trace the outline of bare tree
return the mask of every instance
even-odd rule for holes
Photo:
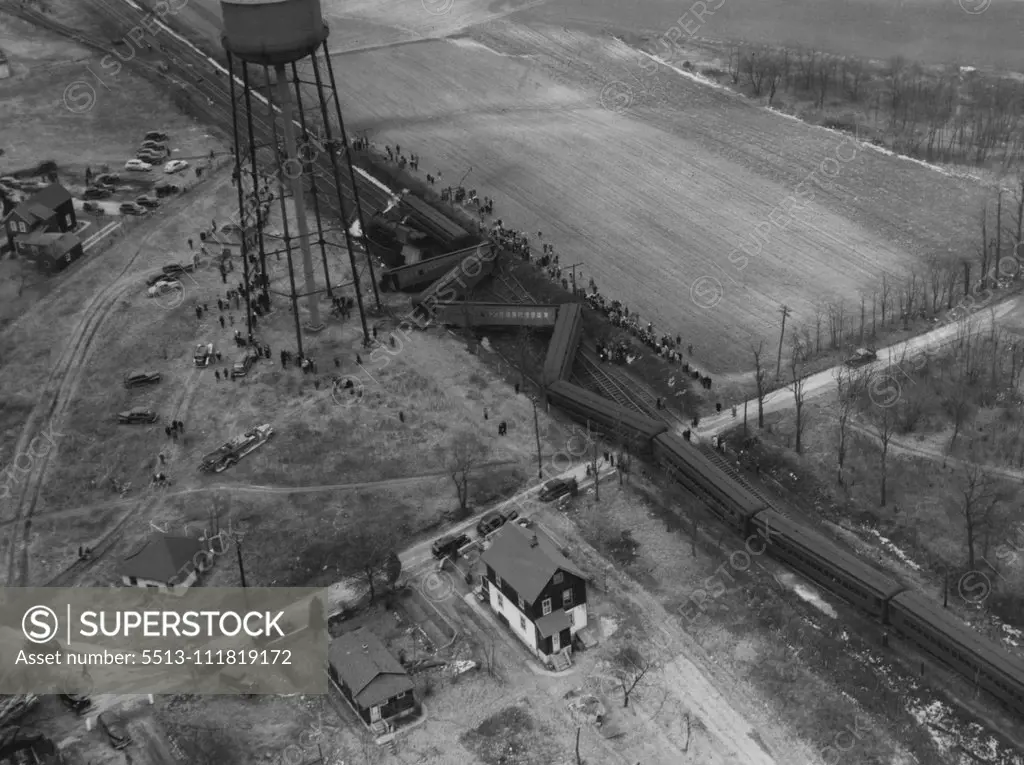
[[[397,557],[395,551],[408,526],[406,518],[388,518],[386,522],[369,525],[360,523],[350,530],[345,539],[346,543],[343,558],[348,569],[359,572],[365,577],[372,603],[376,596],[376,583],[381,578],[389,579],[392,575],[396,580],[401,567],[396,574],[393,558]]]
[[[766,387],[767,385],[768,371],[762,366],[762,356],[764,348],[764,342],[762,339],[755,348],[752,344],[752,349],[755,365],[755,379],[757,395],[758,409],[758,427],[763,429],[764,425],[764,399],[767,393]]]
[[[890,444],[896,428],[897,418],[892,410],[894,406],[877,405],[874,420],[880,447],[880,506],[884,507],[887,503],[887,461]],[[889,379],[893,379],[890,374]]]
[[[794,354],[790,361],[791,384],[790,388],[794,397],[795,419],[795,450],[797,454],[802,454],[802,433],[806,423],[803,418],[804,390],[805,379],[802,374],[797,354]]]
[[[471,473],[482,461],[484,446],[477,434],[465,430],[455,434],[450,444],[445,464],[446,468],[456,489],[459,505],[458,510],[461,517],[465,517],[469,511],[469,484]]]
[[[974,569],[976,558],[976,547],[979,537],[987,536],[990,532],[996,509],[1005,496],[984,466],[970,461],[964,461],[962,471],[962,482],[960,488],[962,499],[958,504],[958,510],[963,520],[969,567]]]
[[[628,707],[631,694],[653,666],[653,661],[644,657],[638,649],[631,645],[623,647],[614,655],[619,666],[621,687],[623,692],[623,708]]]
[[[595,498],[595,502],[599,502],[600,498],[599,493],[600,489],[599,474],[599,459],[598,459],[600,435],[595,432],[590,434],[590,438],[592,446],[591,457],[591,470],[593,474]]]
[[[833,375],[837,385],[838,402],[837,444],[837,483],[841,486],[846,485],[843,472],[848,448],[848,425],[856,403],[860,398],[864,390],[865,378],[864,374],[856,374],[839,366]]]

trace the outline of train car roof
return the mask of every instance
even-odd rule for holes
[[[1024,687],[1024,660],[1011,654],[991,640],[980,634],[952,613],[914,590],[909,590],[896,596],[892,601],[910,613],[934,625],[996,668],[1016,678],[1017,682]]]
[[[785,533],[789,539],[796,542],[823,559],[839,565],[842,569],[858,579],[861,583],[886,599],[906,589],[904,585],[865,562],[855,555],[844,550],[834,542],[801,522],[795,521],[769,509],[759,514],[756,519],[759,523],[763,523],[771,529]]]
[[[437,301],[434,305],[439,308],[444,308],[448,307],[457,308],[470,308],[510,310],[548,310],[557,309],[558,305],[550,304],[539,305],[531,304],[515,304],[495,302],[453,301]]]
[[[452,258],[460,256],[467,256],[481,247],[493,247],[493,245],[488,243],[482,243],[462,249],[437,255],[412,263],[383,270],[384,275],[400,274],[404,272],[411,271],[418,267],[428,266],[436,264],[436,262],[446,258]]]
[[[606,412],[611,419],[617,420],[651,438],[665,431],[668,427],[665,423],[654,419],[618,404],[604,397],[565,381],[557,381],[548,386],[549,391],[570,399],[598,411]]]
[[[686,463],[688,468],[714,484],[748,515],[752,515],[766,508],[766,503],[758,497],[747,490],[737,481],[716,465],[691,444],[681,437],[673,433],[664,433],[658,438],[662,444]]]

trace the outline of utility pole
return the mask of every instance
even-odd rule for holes
[[[745,399],[744,404],[743,427],[744,441],[747,437],[747,407],[748,403]]]
[[[570,266],[571,272],[572,289],[574,297],[577,295],[576,288],[576,283],[575,272],[576,268],[583,265],[583,261],[578,263],[575,263]]]
[[[785,304],[781,306],[780,310],[782,317],[777,364],[776,379],[780,378],[781,370],[781,359],[784,340],[785,326],[787,317],[790,315],[790,309]]]
[[[236,551],[242,589],[247,587],[242,556],[242,548],[241,539],[240,537],[236,539]]]
[[[537,408],[537,401],[534,395],[531,399],[533,405],[533,409],[535,428],[535,435],[537,448],[538,470],[538,479],[543,480],[543,469],[541,443],[539,433],[539,422]]]

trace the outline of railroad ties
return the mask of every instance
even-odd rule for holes
[[[789,514],[775,507],[773,503],[747,481],[740,471],[733,465],[719,452],[708,444],[700,444],[699,448],[703,454],[721,470],[727,474],[747,491],[752,494],[781,515],[789,517]]]

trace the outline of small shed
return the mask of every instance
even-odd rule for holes
[[[124,560],[121,569],[122,582],[127,586],[146,588],[155,588],[166,591],[172,588],[184,589],[194,584],[200,573],[210,566],[213,557],[207,546],[202,540],[185,536],[174,536],[157,532],[152,534],[140,548]]]
[[[418,707],[414,693],[414,686],[405,669],[389,651],[376,635],[364,628],[360,628],[342,635],[331,642],[328,653],[329,671],[332,678],[365,722],[372,726],[378,723],[414,713]]]

